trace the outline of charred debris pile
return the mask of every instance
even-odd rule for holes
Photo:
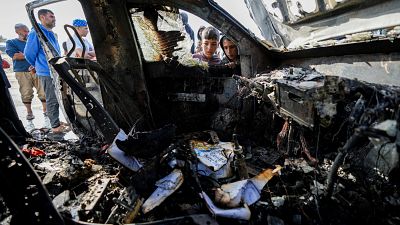
[[[118,139],[110,146],[103,146],[94,139],[85,139],[75,142],[64,142],[29,140],[24,148],[26,155],[46,186],[55,206],[64,217],[94,223],[141,223],[185,216],[194,218],[191,224],[400,224],[399,164],[398,89],[390,86],[370,84],[356,80],[324,76],[311,69],[290,67],[261,74],[251,79],[234,76],[238,84],[237,99],[242,103],[240,108],[222,108],[214,117],[210,130],[179,134],[174,125],[167,125],[157,130],[142,132],[131,132],[128,138]],[[108,154],[113,149],[123,150],[124,166],[113,160]],[[7,212],[3,212],[3,220]]]

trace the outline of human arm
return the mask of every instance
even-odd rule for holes
[[[91,51],[87,52],[86,50],[85,55],[85,57],[83,58],[90,59],[95,59],[96,56],[94,51]],[[81,48],[76,48],[74,54],[75,52],[75,57],[79,58],[83,57],[82,56],[83,49]]]
[[[90,59],[95,59],[96,57],[96,55],[93,44],[88,41],[87,41],[89,48],[87,52],[87,53],[86,57]]]
[[[209,71],[211,74],[218,75],[223,74],[231,76],[231,75],[236,74],[241,74],[241,70],[239,62],[232,62],[228,60],[226,59],[228,58],[224,58],[220,63],[221,64],[214,65],[210,65],[209,67]]]
[[[14,60],[25,60],[25,58],[24,53],[20,52],[17,52],[17,54],[16,52],[12,58]]]
[[[74,50],[70,56],[71,57],[75,57],[80,58],[82,53],[82,46],[79,41],[75,36],[74,38],[75,46]],[[67,41],[66,42],[67,51],[66,56],[69,52],[74,46],[73,47],[73,42],[70,40],[69,40]]]
[[[6,43],[6,51],[7,55],[8,55],[14,60],[23,60],[25,59],[24,55],[17,47],[14,43],[13,40],[8,40]]]
[[[28,62],[29,64],[34,65],[35,65],[36,59],[40,49],[40,42],[35,31],[32,30],[29,34],[27,40],[24,51],[25,58]]]
[[[234,74],[234,70],[230,67],[227,65],[221,64],[217,64],[219,65],[209,65],[208,72],[214,76],[224,77],[225,76],[232,76]]]
[[[94,50],[94,48],[92,44],[86,40],[87,39],[82,38],[86,47],[85,52],[85,58],[91,59],[96,57]],[[75,43],[75,47],[74,51],[71,56],[74,57],[78,57],[78,58],[82,57],[83,47],[81,43],[78,38],[74,36],[73,39]],[[69,51],[72,49],[73,45],[71,40],[66,41],[67,49]]]
[[[88,52],[87,53],[87,58],[92,59],[96,57],[96,55],[94,51],[90,51]]]

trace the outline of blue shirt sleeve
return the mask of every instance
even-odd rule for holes
[[[35,65],[35,63],[37,56],[39,52],[40,43],[36,33],[33,29],[29,34],[28,36],[26,45],[24,51],[25,58],[31,65]]]
[[[14,55],[14,54],[20,52],[19,50],[12,40],[7,40],[6,43],[6,51],[7,55],[11,57],[12,59]]]

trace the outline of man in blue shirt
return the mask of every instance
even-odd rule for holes
[[[29,70],[31,66],[26,60],[23,52],[25,47],[27,38],[29,31],[27,26],[19,23],[15,25],[15,31],[19,37],[17,38],[6,41],[6,52],[13,60],[13,68],[15,75],[20,87],[19,89],[21,96],[22,101],[26,108],[27,112],[26,120],[30,121],[28,124],[28,130],[31,130],[35,127],[31,121],[35,118],[32,111],[31,104],[32,100],[34,96],[34,92],[33,88],[35,87],[37,92],[38,97],[42,103],[45,120],[45,127],[51,128],[49,119],[46,115],[46,103],[45,94],[42,86],[40,81],[34,72],[30,72]]]
[[[24,51],[25,57],[28,62],[35,67],[36,73],[40,80],[45,92],[46,97],[47,109],[47,114],[50,120],[51,125],[53,133],[61,133],[69,130],[68,124],[59,121],[59,106],[56,95],[54,86],[50,72],[49,66],[43,49],[41,45],[36,31],[32,29],[28,36],[26,45]],[[51,44],[60,55],[60,47],[57,40],[56,36],[52,30],[55,26],[55,22],[56,20],[53,12],[47,9],[40,9],[38,12],[38,17],[41,23],[39,27],[47,38]]]

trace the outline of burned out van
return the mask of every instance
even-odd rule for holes
[[[155,0],[79,0],[88,22],[96,53],[96,60],[59,55],[38,27],[34,11],[60,0],[39,0],[27,4],[26,8],[48,58],[59,103],[78,140],[63,140],[43,131],[40,135],[27,133],[17,115],[6,89],[1,88],[0,179],[0,218],[4,223],[19,224],[400,224],[399,169],[399,141],[400,29],[400,1],[318,0],[307,1],[269,0],[220,1],[204,0],[161,1]],[[190,51],[193,41],[186,32],[180,15],[183,11],[211,25],[235,43],[240,57],[235,71],[222,65],[209,65],[193,58]],[[73,35],[73,27],[66,25],[65,30]],[[42,153],[35,156],[31,151],[40,149]]]

